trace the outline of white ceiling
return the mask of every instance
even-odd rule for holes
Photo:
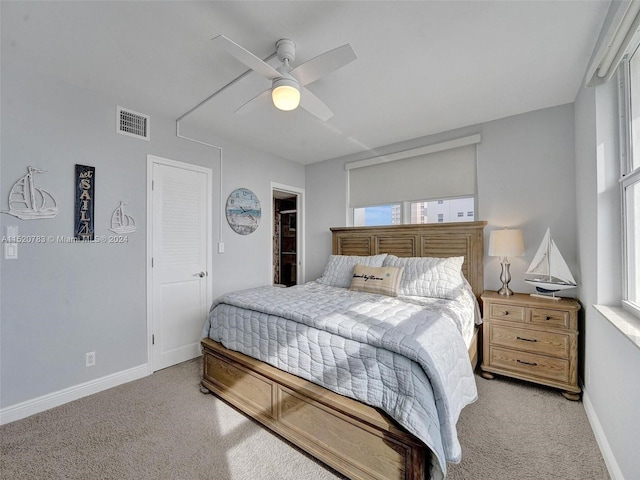
[[[270,105],[244,114],[234,114],[234,110],[270,85],[269,81],[252,72],[187,117],[184,122],[226,138],[303,164],[307,164],[499,118],[574,101],[609,5],[609,1],[363,1],[99,2],[1,2],[2,63],[8,62],[114,96],[123,107],[177,119],[247,69],[240,62],[213,47],[211,38],[222,33],[263,59],[274,52],[278,38],[291,38],[297,45],[294,66],[336,47],[349,42],[359,57],[355,61],[308,86],[336,115],[324,123],[303,110],[280,112]]]

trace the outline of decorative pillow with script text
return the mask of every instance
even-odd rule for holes
[[[350,290],[369,292],[390,296],[397,296],[400,283],[404,269],[401,267],[373,267],[357,264],[355,264]]]

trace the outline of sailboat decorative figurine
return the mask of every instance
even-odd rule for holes
[[[525,274],[531,276],[524,281],[534,286],[539,294],[532,294],[532,296],[547,298],[555,300],[562,298],[554,295],[559,291],[577,287],[576,282],[570,270],[550,235],[550,231],[548,228],[540,246],[537,251],[531,264]]]
[[[33,176],[36,173],[44,173],[44,170],[34,167],[29,166],[27,174],[15,182],[9,193],[9,210],[4,212],[24,220],[51,218],[55,217],[59,213],[55,199],[50,193],[43,189],[35,186]]]
[[[111,226],[110,230],[118,234],[123,234],[135,232],[137,227],[133,217],[129,215],[124,213],[124,208],[123,208],[126,203],[121,200],[119,205],[113,213],[111,220]]]

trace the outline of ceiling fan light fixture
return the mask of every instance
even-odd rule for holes
[[[300,95],[299,84],[295,79],[283,78],[274,79],[272,86],[272,100],[275,107],[281,110],[286,111],[294,110],[299,106],[300,100]]]

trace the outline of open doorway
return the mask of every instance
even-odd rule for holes
[[[301,278],[300,271],[301,262],[300,241],[300,202],[300,193],[281,189],[273,188],[273,210],[274,214],[273,223],[273,284],[286,287],[298,284]]]
[[[273,206],[274,216],[274,221],[273,244],[274,249],[273,260],[274,284],[288,287],[297,284],[297,265],[298,261],[297,242],[297,196],[290,193],[274,190]]]

